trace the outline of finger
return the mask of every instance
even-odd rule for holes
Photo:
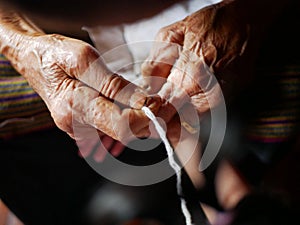
[[[149,56],[142,65],[141,71],[145,79],[144,86],[149,86],[149,90],[154,93],[160,89],[162,85],[165,81],[162,79],[151,79],[151,76],[155,76],[165,78],[169,75],[173,65],[178,57],[180,53],[183,40],[183,35],[182,26],[178,23],[162,28],[158,33],[155,39],[155,42],[152,48]]]
[[[104,135],[102,132],[98,131],[94,128],[89,125],[82,124],[78,123],[78,121],[73,120],[73,125],[72,123],[73,131],[72,138],[75,139],[77,145],[79,150],[79,156],[83,157],[84,158],[88,157],[97,149],[100,144],[100,140]]]
[[[76,140],[76,143],[78,147],[79,151],[79,155],[84,158],[88,157],[94,150],[95,146],[99,143],[99,139],[83,139],[79,140]]]
[[[85,122],[115,139],[125,142],[131,138],[141,137],[145,137],[149,135],[149,131],[144,129],[149,126],[149,121],[148,119],[141,110],[126,108],[122,110],[119,106],[101,96],[97,97],[97,98],[90,100],[88,104],[85,107],[86,111],[84,115],[84,122]]]
[[[101,143],[98,148],[95,154],[94,153],[94,158],[96,162],[102,162],[105,158],[105,157],[108,152],[114,156],[116,157],[122,152],[125,147],[121,142],[117,141],[110,137],[106,135],[104,135],[101,139]]]
[[[143,137],[147,137],[150,133],[144,128],[148,128],[149,122],[148,118],[144,114],[142,110],[127,108],[123,109],[106,98],[102,96],[98,96],[98,92],[84,85],[80,82],[76,80],[72,80],[68,82],[64,82],[64,85],[68,84],[68,87],[61,85],[57,92],[56,99],[62,99],[65,101],[56,101],[50,105],[50,110],[55,121],[58,127],[68,133],[72,137],[81,136],[82,132],[78,131],[74,125],[74,120],[81,124],[89,125],[98,130],[108,135],[117,140],[127,140],[130,138]],[[156,105],[156,101],[149,100],[148,106],[152,111],[157,112]]]
[[[181,127],[179,118],[177,114],[176,115],[172,117],[170,121],[168,122],[167,127],[167,135],[168,139],[172,144],[173,147],[175,147],[177,146],[180,139],[181,133]]]
[[[112,138],[106,135],[103,135],[99,144],[97,147],[95,154],[94,153],[93,157],[96,162],[102,162],[104,159],[106,155],[110,149],[114,141]]]
[[[162,119],[165,123],[169,123],[172,118],[176,115],[177,111],[177,109],[169,102],[165,102],[167,103],[163,104],[159,111],[158,110],[157,117],[162,118]]]
[[[106,135],[105,134],[102,138],[101,136],[101,142],[104,147],[109,151],[110,151],[111,147],[113,144],[115,140],[112,138]]]
[[[105,64],[96,49],[86,43],[78,40],[72,39],[68,39],[67,45],[70,51],[61,55],[65,56],[57,59],[59,65],[70,77],[75,78],[79,80],[88,86],[94,89],[99,92],[104,96],[109,99],[114,100],[124,105],[139,109],[143,106],[148,96],[144,90],[136,85],[132,83],[120,76],[110,71]]]
[[[183,50],[180,56],[173,68],[171,73],[168,78],[166,82],[158,93],[158,95],[165,101],[169,104],[164,104],[162,108],[166,111],[171,111],[165,119],[168,120],[174,115],[175,110],[171,108],[180,109],[186,102],[193,101],[197,100],[200,107],[202,101],[207,101],[205,98],[207,93],[213,90],[216,80],[209,67],[205,64],[203,56],[196,53],[188,50]],[[195,96],[202,96],[202,98],[195,98]],[[196,108],[199,112],[204,110]],[[163,109],[159,110],[162,111]]]
[[[115,141],[110,151],[111,154],[115,157],[119,156],[123,151],[125,147],[121,142],[117,141]]]
[[[99,144],[97,147],[95,154],[93,155],[93,159],[97,162],[103,162],[107,153],[107,149],[100,143]]]

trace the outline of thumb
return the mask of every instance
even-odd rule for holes
[[[161,29],[160,29],[155,38],[153,46],[148,57],[142,65],[141,71],[144,78],[144,86],[148,86],[150,92],[155,93],[161,88],[164,82],[164,79],[155,79],[155,77],[165,78],[169,75],[173,65],[179,56],[181,50],[184,37],[182,29],[182,26],[179,26],[180,22],[177,22]]]

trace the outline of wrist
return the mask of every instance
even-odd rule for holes
[[[16,65],[17,61],[21,61],[21,52],[22,54],[26,50],[26,46],[30,46],[30,44],[31,36],[29,35],[20,33],[1,25],[0,26],[0,52],[4,55],[5,55],[8,60],[10,60],[13,65]]]
[[[5,26],[13,30],[18,31],[24,34],[33,35],[43,34],[44,32],[33,23],[26,15],[8,7],[5,7],[0,4],[0,22],[1,26]]]

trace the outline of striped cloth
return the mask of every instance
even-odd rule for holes
[[[246,131],[249,139],[255,141],[265,143],[278,143],[287,141],[298,132],[300,120],[300,64],[290,64],[290,65],[278,68],[276,66],[265,68],[260,68],[258,72],[261,76],[275,86],[275,90],[269,94],[269,102],[265,101],[265,105],[272,105],[265,109],[260,110],[255,117],[254,117]],[[263,92],[268,92],[268,86]]]
[[[6,58],[0,54],[0,139],[6,139],[32,132],[46,129],[53,128],[55,125],[45,104],[36,92],[32,89],[24,78],[17,73]]]

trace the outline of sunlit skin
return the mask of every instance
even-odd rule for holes
[[[72,123],[73,119],[83,124],[87,124],[112,137],[117,140],[125,140],[131,138],[132,133],[140,138],[149,135],[148,125],[149,121],[140,109],[146,103],[155,113],[159,106],[160,102],[159,98],[151,97],[149,102],[147,99],[147,94],[140,88],[132,84],[122,95],[118,97],[117,102],[127,107],[123,108],[113,102],[118,94],[129,82],[120,76],[109,71],[94,48],[85,42],[60,35],[47,35],[29,25],[16,14],[7,15],[3,12],[2,16],[1,33],[4,34],[1,38],[1,52],[6,55],[13,65],[26,79],[47,105],[57,126],[74,138]],[[113,129],[114,124],[118,124],[119,129]],[[133,133],[128,132],[129,127]]]
[[[140,109],[144,105],[148,106],[155,114],[164,120],[168,129],[168,137],[179,152],[185,148],[178,142],[181,125],[175,109],[172,104],[180,108],[189,101],[201,116],[209,111],[211,107],[218,106],[220,94],[223,90],[226,96],[234,96],[251,80],[253,64],[262,35],[261,31],[265,24],[262,15],[263,7],[257,10],[255,21],[248,17],[244,7],[240,0],[232,1],[226,0],[219,4],[207,7],[198,11],[182,20],[161,29],[156,38],[157,43],[152,49],[150,55],[142,67],[143,76],[147,78],[157,76],[164,78],[167,82],[158,83],[149,81],[145,86],[148,92],[141,87],[136,86],[108,70],[95,49],[85,42],[61,35],[52,34],[47,35],[23,17],[18,14],[3,10],[0,15],[0,50],[42,98],[47,105],[56,124],[59,128],[69,134],[72,138],[76,138],[73,128],[73,121],[96,128],[102,139],[104,133],[116,140],[127,142],[130,138],[141,137],[146,137],[150,135],[149,120]],[[198,172],[194,173],[198,165],[201,146],[198,146],[198,150],[190,165],[192,169],[188,171],[194,183],[200,187],[204,183]],[[215,82],[203,89],[207,82],[207,71],[217,76],[221,86]],[[132,85],[123,96],[117,94],[129,84]],[[193,135],[184,130],[185,140],[194,139]],[[172,43],[180,47],[174,48],[165,43]],[[250,6],[253,1],[243,1]],[[281,8],[280,4],[274,5],[275,9]],[[222,202],[227,202],[224,193]],[[110,14],[113,19],[119,18]],[[272,5],[269,0],[266,4]],[[256,26],[259,20],[260,27]],[[185,153],[181,151],[183,158]],[[257,5],[253,4],[254,10]],[[150,96],[149,93],[157,96]],[[108,141],[107,146],[112,142]]]

